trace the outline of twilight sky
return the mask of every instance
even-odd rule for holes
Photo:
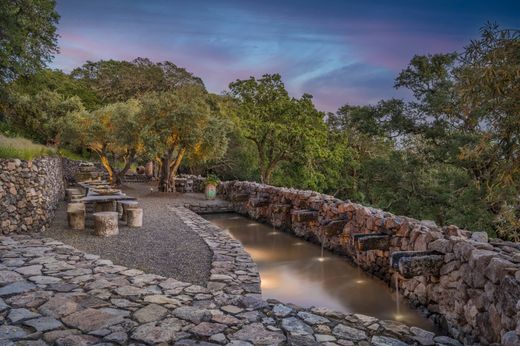
[[[58,28],[60,51],[51,66],[68,72],[88,60],[113,59],[130,60],[136,57],[147,57],[155,61],[169,60],[201,77],[210,91],[218,93],[226,89],[229,82],[251,76],[258,77],[265,73],[281,73],[290,94],[298,97],[305,92],[312,94],[319,110],[334,111],[344,103],[359,104],[375,103],[382,98],[406,96],[404,92],[393,89],[393,80],[415,54],[422,54],[459,51],[472,39],[477,38],[479,29],[486,21],[494,21],[507,28],[520,28],[520,1],[493,0],[392,0],[357,0],[184,0],[58,0],[57,8],[61,18]]]

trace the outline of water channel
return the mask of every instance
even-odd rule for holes
[[[323,249],[316,245],[234,213],[204,215],[206,219],[231,234],[232,237],[240,241],[256,263],[260,273],[263,298],[272,298],[306,307],[314,306],[331,308],[346,313],[359,313],[385,320],[396,320],[411,326],[415,326],[432,331],[436,331],[434,324],[429,320],[403,302],[401,298],[383,282],[366,274],[358,267],[341,257]]]

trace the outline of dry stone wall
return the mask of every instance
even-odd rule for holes
[[[38,232],[46,230],[53,216],[59,200],[63,197],[64,191],[62,164],[61,159],[57,157],[49,157],[28,161],[13,159],[0,159],[0,234],[27,232]]]
[[[397,279],[399,290],[413,304],[427,313],[433,319],[448,330],[451,335],[467,344],[489,344],[520,345],[520,244],[493,239],[488,241],[487,234],[480,232],[472,233],[454,226],[439,227],[430,221],[421,221],[406,217],[396,216],[378,209],[370,208],[315,192],[276,187],[248,182],[231,181],[222,183],[219,187],[220,196],[232,203],[235,210],[252,218],[272,225],[313,242],[322,243],[328,249],[346,256],[365,270],[393,285]]]

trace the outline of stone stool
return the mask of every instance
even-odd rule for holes
[[[114,201],[107,201],[101,202],[101,201],[95,203],[95,211],[98,212],[115,212]]]
[[[85,205],[82,203],[69,203],[67,207],[67,214],[68,224],[71,229],[76,230],[85,230],[85,213],[86,215]]]
[[[121,201],[119,202],[122,208],[122,210],[121,219],[126,221],[126,214],[127,210],[133,208],[137,208],[138,206],[138,201],[126,200],[125,201]]]
[[[137,228],[138,227],[142,227],[143,219],[143,209],[141,208],[131,207],[133,208],[128,208],[126,211],[126,222],[128,227],[133,227]]]
[[[108,236],[116,235],[119,233],[118,224],[118,216],[117,212],[110,212],[107,211],[103,212],[97,212],[93,214],[94,218],[94,230],[96,235],[105,237]]]

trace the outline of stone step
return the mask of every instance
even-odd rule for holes
[[[384,251],[389,249],[390,241],[390,236],[385,234],[379,233],[375,233],[371,234],[355,234],[353,238],[355,246],[358,251],[383,250]]]
[[[391,254],[390,263],[392,268],[400,273],[403,277],[408,279],[417,276],[428,275],[439,276],[440,267],[444,264],[444,257],[442,254],[432,251],[398,251]]]

